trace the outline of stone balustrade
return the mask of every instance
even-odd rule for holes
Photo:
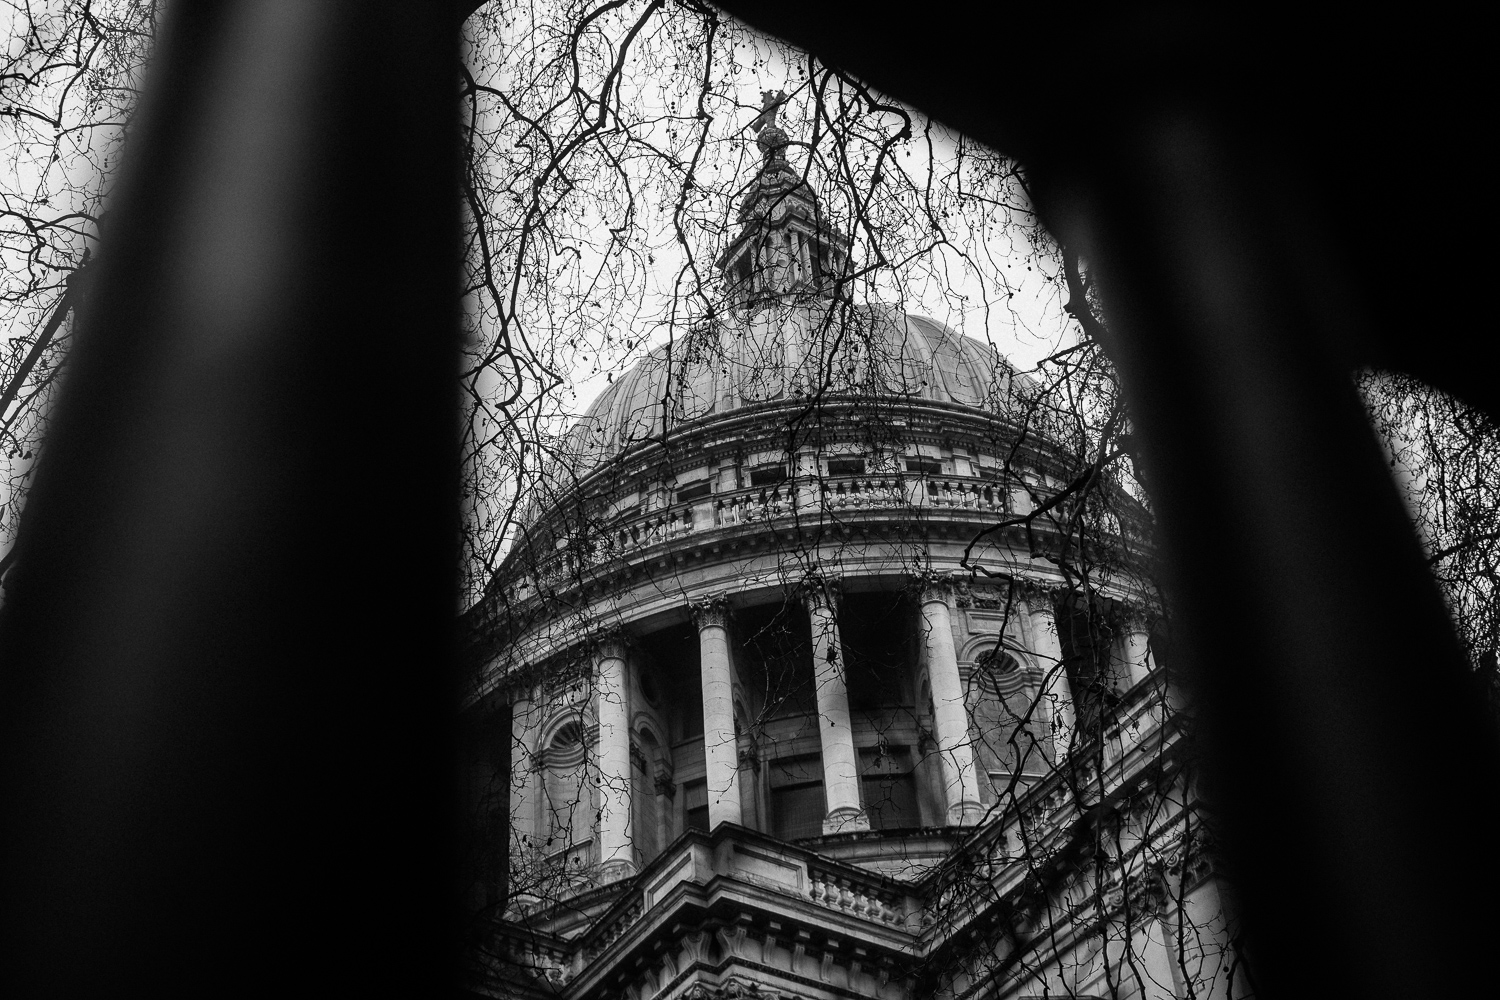
[[[795,507],[795,486],[788,482],[771,487],[753,488],[717,495],[713,498],[714,524],[718,527],[729,527],[751,524],[760,524],[792,514]]]
[[[1009,493],[999,484],[991,480],[951,477],[934,477],[927,480],[926,486],[927,504],[931,506],[973,510],[1003,515],[1009,513]]]
[[[560,587],[579,575],[618,560],[627,560],[654,546],[715,530],[775,523],[822,512],[835,515],[863,512],[877,513],[905,508],[935,508],[1002,516],[1010,513],[1009,495],[1003,485],[989,478],[949,476],[927,477],[889,473],[821,477],[812,486],[792,480],[771,486],[745,488],[623,516],[608,524],[603,517],[587,546],[563,545],[540,562],[533,583],[544,590]],[[514,585],[513,599],[529,597],[533,586],[524,581]],[[817,510],[805,505],[816,498]]]
[[[894,474],[884,475],[870,475],[831,477],[819,481],[823,509],[837,512],[849,510],[879,510],[911,505],[911,497],[904,480]]]
[[[681,537],[693,531],[694,525],[690,505],[680,504],[663,510],[651,511],[608,532],[604,549],[606,555],[619,555]]]
[[[808,867],[809,897],[816,903],[858,917],[898,927],[904,926],[906,917],[901,903],[901,896],[883,885],[878,878],[856,875],[847,871],[830,869],[813,864]]]

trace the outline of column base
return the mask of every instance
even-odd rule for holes
[[[599,883],[606,884],[630,878],[637,873],[636,867],[633,862],[622,860],[602,862],[599,869]]]
[[[824,835],[870,830],[870,824],[867,816],[863,810],[847,807],[834,810],[827,814],[823,822],[823,831]]]
[[[969,826],[976,825],[984,819],[985,813],[984,807],[979,802],[960,802],[949,807],[947,819],[948,826]]]

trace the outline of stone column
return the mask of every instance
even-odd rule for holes
[[[1124,635],[1122,645],[1122,651],[1124,662],[1124,678],[1126,687],[1132,686],[1145,679],[1150,670],[1149,655],[1149,630],[1144,616],[1133,612],[1124,623]]]
[[[739,784],[737,737],[734,730],[732,666],[728,628],[728,606],[723,600],[715,600],[693,607],[693,618],[699,632],[700,644],[705,756],[710,830],[723,822],[742,824],[742,812]]]
[[[510,835],[516,843],[529,845],[537,833],[537,805],[541,798],[540,788],[541,772],[537,764],[537,741],[542,713],[531,699],[531,690],[521,690],[510,703]]]
[[[510,812],[512,858],[523,857],[545,839],[546,831],[540,828],[542,795],[539,755],[540,725],[543,714],[530,689],[523,689],[516,694],[512,703]],[[536,897],[523,891],[519,898],[532,902]]]
[[[935,735],[939,751],[947,806],[948,825],[968,825],[978,822],[982,816],[977,773],[969,730],[969,721],[953,636],[950,605],[951,589],[945,582],[932,581],[921,590],[921,618],[928,676],[933,704]]]
[[[826,811],[823,826],[825,834],[869,829],[868,818],[860,804],[860,783],[850,718],[842,648],[837,620],[838,591],[835,585],[816,579],[805,584],[804,597],[810,618],[819,730],[821,745]]]
[[[1056,708],[1053,720],[1054,748],[1059,759],[1067,752],[1076,728],[1076,715],[1070,686],[1062,662],[1062,656],[1051,599],[1043,593],[1031,593],[1025,600],[1029,625],[1031,650],[1044,674],[1042,696],[1050,699]]]
[[[627,649],[621,637],[610,637],[599,643],[595,656],[597,703],[600,806],[598,828],[601,874],[605,881],[626,877],[634,872],[632,808],[632,784],[629,731],[629,713],[626,665]]]

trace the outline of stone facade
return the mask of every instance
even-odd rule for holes
[[[1217,880],[1179,756],[1173,697],[1152,655],[1153,596],[1132,580],[1147,551],[1138,508],[1122,494],[1094,562],[1104,568],[1084,596],[1105,627],[1084,640],[1074,625],[1078,594],[1051,557],[1065,541],[1029,513],[1058,493],[1068,457],[1049,433],[1045,407],[1019,408],[1036,388],[983,346],[921,316],[841,306],[828,275],[847,248],[787,163],[772,113],[763,167],[740,213],[742,230],[721,262],[734,306],[672,355],[656,351],[594,406],[569,437],[555,495],[538,504],[483,602],[465,618],[472,716],[510,710],[511,760],[503,808],[476,821],[510,826],[509,906],[484,918],[470,987],[486,995],[651,1000],[703,997],[845,998],[1243,995]]]

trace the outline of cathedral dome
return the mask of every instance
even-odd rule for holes
[[[959,333],[933,319],[886,306],[848,306],[824,297],[805,302],[746,311],[704,325],[681,338],[657,348],[620,377],[589,407],[568,432],[562,450],[571,472],[581,479],[638,444],[663,441],[687,425],[770,404],[858,398],[939,402],[1003,413],[1015,392],[1028,383],[991,345]]]
[[[1153,648],[1154,615],[1135,503],[1106,473],[1074,500],[1082,458],[1050,395],[985,342],[886,303],[853,304],[851,247],[784,153],[791,141],[776,119],[784,93],[766,93],[754,128],[765,160],[738,207],[739,225],[718,257],[713,306],[617,378],[556,444],[485,599],[466,615],[465,656],[475,669],[464,732],[474,734],[467,770],[473,843],[504,845],[511,905],[481,948],[491,995],[588,1000],[623,994],[661,1000],[705,994],[896,1000],[955,988],[975,1000],[1037,995],[1103,995],[1133,967],[1111,974],[1101,940],[1139,896],[1148,921],[1181,919],[1190,901],[1195,805],[1173,753],[1179,734]],[[1034,878],[1035,860],[1107,833],[1135,853],[1111,852],[1110,884]],[[1037,959],[999,976],[986,934],[1026,924],[1011,941]],[[1014,917],[1035,912],[1066,913],[1063,939]],[[1143,804],[1101,815],[1087,777],[1115,802]],[[1160,945],[1129,929],[1169,981]],[[1226,926],[1204,895],[1209,929]],[[1081,583],[1062,556],[1089,568]],[[1200,995],[1228,996],[1216,979]]]
[[[738,230],[716,262],[724,282],[718,310],[701,322],[657,348],[613,382],[564,435],[556,484],[565,490],[641,444],[662,443],[689,426],[763,410],[772,422],[785,418],[781,408],[837,400],[954,404],[998,415],[1010,412],[1014,394],[1032,386],[990,345],[957,332],[938,321],[883,304],[854,305],[848,298],[851,241],[824,213],[816,195],[785,155],[791,140],[776,118],[786,94],[767,92],[763,112],[752,125],[764,160],[737,210]]]

